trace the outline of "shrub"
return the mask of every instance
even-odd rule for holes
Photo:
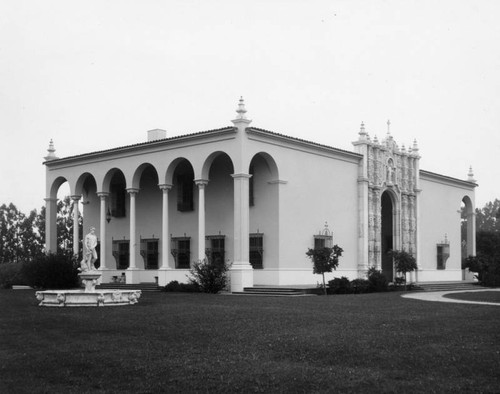
[[[388,290],[388,280],[386,276],[380,271],[375,268],[376,267],[371,267],[368,271],[368,280],[370,287],[370,291],[375,292],[383,292]]]
[[[0,265],[0,288],[6,288],[4,289],[12,288],[13,285],[21,285],[25,283],[25,282],[22,276],[22,263],[4,263]]]
[[[191,283],[197,285],[202,292],[215,294],[225,289],[227,284],[227,272],[230,266],[221,259],[211,259],[205,258],[205,259],[194,263],[190,271],[191,276],[190,281]]]
[[[170,282],[165,286],[164,290],[167,292],[200,292],[200,289],[198,285],[193,283],[179,283],[179,282],[175,280]]]
[[[332,294],[348,294],[352,292],[351,289],[351,283],[348,278],[343,276],[344,277],[338,278],[333,278],[335,279],[329,281],[328,284],[329,293]]]
[[[35,288],[56,289],[65,289],[78,287],[79,282],[78,271],[78,263],[75,258],[70,255],[62,253],[54,254],[51,253],[40,257],[30,262],[24,263],[22,270],[22,274],[25,278],[28,285]]]
[[[352,293],[357,294],[367,293],[370,292],[370,282],[366,279],[353,279],[350,284]]]

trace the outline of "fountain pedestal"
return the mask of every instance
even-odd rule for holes
[[[36,298],[40,301],[39,306],[49,306],[56,307],[73,306],[77,307],[82,306],[119,306],[136,304],[141,296],[141,290],[129,289],[125,290],[111,289],[94,289],[101,275],[99,271],[92,270],[83,272],[79,274],[84,286],[83,290],[78,289],[74,290],[49,290],[36,292]]]
[[[85,289],[85,293],[90,293],[95,292],[95,286],[96,286],[101,275],[102,274],[97,271],[89,271],[78,274],[78,275],[81,279]]]

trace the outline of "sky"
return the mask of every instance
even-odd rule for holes
[[[0,204],[11,202],[26,213],[45,204],[45,168],[42,163],[52,138],[58,158],[147,141],[146,131],[155,128],[167,129],[167,137],[231,126],[239,98],[243,96],[252,126],[352,151],[362,121],[371,137],[385,138],[389,119],[391,134],[400,146],[417,141],[422,155],[419,168],[465,180],[471,165],[477,180],[476,207],[500,197],[500,44],[500,0],[256,0],[250,1],[202,0],[136,0],[36,1],[1,0],[0,5]]]

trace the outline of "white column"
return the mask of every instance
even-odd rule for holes
[[[57,198],[45,198],[46,206],[45,234],[45,248],[46,254],[50,252],[55,253],[57,252]]]
[[[106,228],[107,198],[110,194],[106,192],[100,192],[96,194],[100,197],[100,266],[99,270],[104,270],[107,268],[106,265]]]
[[[73,255],[78,256],[79,254],[79,205],[78,203],[81,197],[82,196],[76,195],[72,195],[71,198],[73,202]]]
[[[242,291],[244,287],[249,287],[253,286],[253,270],[249,262],[249,180],[252,175],[246,174],[233,174],[234,182],[234,261],[231,267],[231,292]]]
[[[168,266],[170,251],[169,226],[169,212],[168,214],[169,203],[168,194],[173,185],[167,184],[161,184],[159,186],[163,193],[162,198],[162,236],[161,240],[162,246],[161,248],[162,252],[162,261],[160,269],[163,270],[169,269],[169,264]]]
[[[130,226],[129,261],[129,270],[137,270],[136,263],[136,203],[136,196],[140,189],[131,188],[126,190],[128,191],[130,198]]]
[[[197,257],[199,261],[204,260],[206,256],[205,251],[205,233],[206,229],[205,218],[205,188],[208,183],[208,180],[199,179],[194,181],[198,187],[198,255]]]

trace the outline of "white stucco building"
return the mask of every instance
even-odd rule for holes
[[[474,201],[475,182],[471,170],[467,180],[460,180],[419,169],[420,152],[415,142],[411,148],[398,147],[389,132],[383,141],[371,140],[362,124],[352,152],[251,127],[241,99],[233,126],[169,138],[164,130],[150,130],[148,142],[57,159],[52,143],[46,158],[46,245],[48,250],[56,251],[56,213],[57,191],[64,182],[68,182],[72,199],[83,207],[84,231],[95,225],[100,247],[100,265],[104,283],[125,274],[127,283],[185,281],[192,261],[202,259],[208,254],[231,261],[231,289],[235,291],[251,285],[273,285],[316,284],[318,280],[305,253],[307,249],[331,240],[344,249],[338,270],[331,276],[365,277],[367,269],[372,266],[379,268],[391,279],[394,275],[392,261],[386,256],[389,249],[405,249],[417,257],[419,269],[412,279],[419,281],[461,280],[461,203],[465,204],[468,215],[467,254],[475,254]],[[75,225],[74,236],[77,240],[81,235]]]

